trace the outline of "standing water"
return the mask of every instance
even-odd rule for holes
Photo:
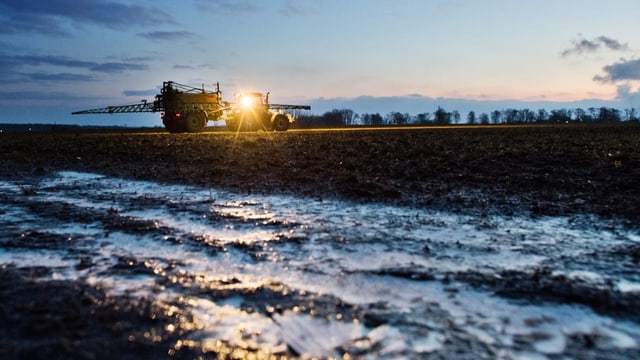
[[[52,269],[42,280],[79,280],[105,289],[110,296],[146,297],[194,315],[179,325],[194,330],[174,347],[188,346],[219,352],[222,347],[307,357],[410,357],[482,353],[496,358],[540,358],[562,356],[640,355],[640,323],[635,299],[640,295],[640,274],[637,270],[637,260],[627,255],[624,249],[640,247],[640,235],[590,216],[556,217],[477,217],[424,209],[283,196],[241,195],[223,191],[112,178],[96,174],[61,172],[33,187],[15,182],[0,182],[0,263],[18,267],[37,266]]]

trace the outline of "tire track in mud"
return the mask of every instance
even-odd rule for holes
[[[239,200],[236,195],[199,189],[107,178],[93,174],[64,173],[26,190],[16,183],[0,186],[4,230],[0,239],[4,259],[17,259],[18,266],[42,281],[63,278],[101,287],[111,299],[154,299],[191,315],[169,321],[159,341],[176,355],[183,351],[224,353],[239,350],[257,354],[337,356],[347,353],[354,356],[419,356],[475,358],[479,355],[503,358],[533,355],[554,356],[633,356],[638,354],[638,308],[635,272],[637,237],[615,229],[602,236],[603,243],[572,244],[583,236],[594,236],[577,230],[582,224],[560,230],[538,228],[525,222],[506,225],[492,218],[464,218],[439,213],[427,214],[405,209],[286,198]],[[631,291],[622,291],[614,280],[621,275],[631,286]],[[31,259],[54,254],[54,258],[34,267]],[[587,257],[572,261],[567,255],[578,249]],[[570,275],[572,270],[586,272],[586,279]],[[179,341],[167,329],[182,329]],[[605,317],[594,314],[590,309],[573,305],[586,305]],[[163,337],[176,341],[169,345]],[[608,260],[605,254],[618,256]]]
[[[254,243],[230,242],[225,243],[215,238],[164,225],[157,219],[145,219],[122,214],[112,205],[107,208],[101,202],[105,196],[82,196],[83,205],[74,204],[72,198],[63,200],[55,195],[53,201],[38,199],[36,192],[30,191],[29,196],[13,198],[11,202],[13,206],[25,209],[40,227],[62,223],[71,223],[87,226],[98,227],[103,234],[90,235],[50,233],[43,229],[6,234],[8,239],[2,243],[5,249],[42,250],[57,250],[65,252],[79,252],[83,254],[74,269],[81,270],[91,269],[98,261],[84,260],[99,255],[94,251],[78,248],[79,242],[87,241],[96,243],[98,238],[103,238],[100,244],[94,244],[102,247],[121,233],[137,236],[147,237],[176,246],[186,246],[199,250],[206,246],[208,255],[228,252],[227,247],[237,249],[244,253],[254,254],[260,251],[260,247]],[[230,298],[243,297],[242,308],[249,313],[259,311],[268,318],[288,312],[306,313],[329,318],[340,306],[345,307],[340,301],[327,295],[316,297],[287,287],[277,282],[269,282],[248,288],[243,287],[237,278],[209,278],[201,274],[190,273],[180,268],[186,264],[167,259],[150,257],[146,258],[133,255],[112,255],[114,259],[109,267],[102,267],[94,276],[115,277],[127,277],[148,276],[154,277],[153,291],[163,291],[168,288],[178,290],[182,296],[204,298],[217,301],[224,301]],[[201,205],[205,205],[204,213],[209,202],[176,204],[144,196],[135,196],[130,199],[134,206],[125,201],[116,205],[133,208],[160,207],[187,214],[202,213]],[[257,221],[232,213],[225,214],[221,211],[207,217],[206,223],[221,223],[225,226],[257,226],[269,229],[287,227],[291,225],[272,219]],[[221,204],[221,208],[237,208],[256,204],[246,202],[231,204]],[[59,192],[63,187],[41,188],[42,192]],[[38,274],[43,277],[50,276],[52,270],[47,271],[44,267]],[[276,352],[295,354],[295,349],[280,349]],[[67,186],[64,191],[75,191],[74,186]],[[223,353],[228,350],[223,347],[215,350]],[[106,196],[107,200],[114,203],[113,196]],[[98,206],[86,205],[96,201]],[[298,306],[301,302],[309,305]],[[252,348],[251,353],[260,349]],[[341,310],[345,315],[350,312]],[[237,345],[231,344],[231,350]],[[260,255],[253,255],[258,260]],[[183,301],[182,306],[188,305]]]

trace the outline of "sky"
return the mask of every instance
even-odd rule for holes
[[[160,126],[159,114],[138,114],[70,116],[72,111],[153,100],[165,80],[209,88],[218,81],[225,99],[240,91],[269,91],[271,102],[310,105],[316,115],[335,108],[350,108],[359,113],[434,112],[439,105],[449,110],[485,112],[505,108],[545,108],[607,106],[622,108],[640,108],[640,0],[213,0],[0,0],[0,123],[112,124],[130,126]]]

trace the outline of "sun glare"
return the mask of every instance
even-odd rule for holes
[[[249,96],[243,96],[241,99],[241,103],[242,107],[246,108],[250,108],[254,107],[254,102],[255,104],[254,98]]]

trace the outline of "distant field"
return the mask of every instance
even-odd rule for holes
[[[579,126],[470,127],[341,131],[308,131],[277,133],[215,133],[172,135],[161,132],[141,133],[103,132],[0,134],[1,178],[26,178],[61,169],[96,172],[111,175],[229,189],[241,192],[292,193],[316,197],[336,197],[362,201],[390,202],[408,205],[438,207],[460,211],[505,212],[529,212],[536,214],[594,213],[607,217],[640,220],[640,126],[632,124]]]

